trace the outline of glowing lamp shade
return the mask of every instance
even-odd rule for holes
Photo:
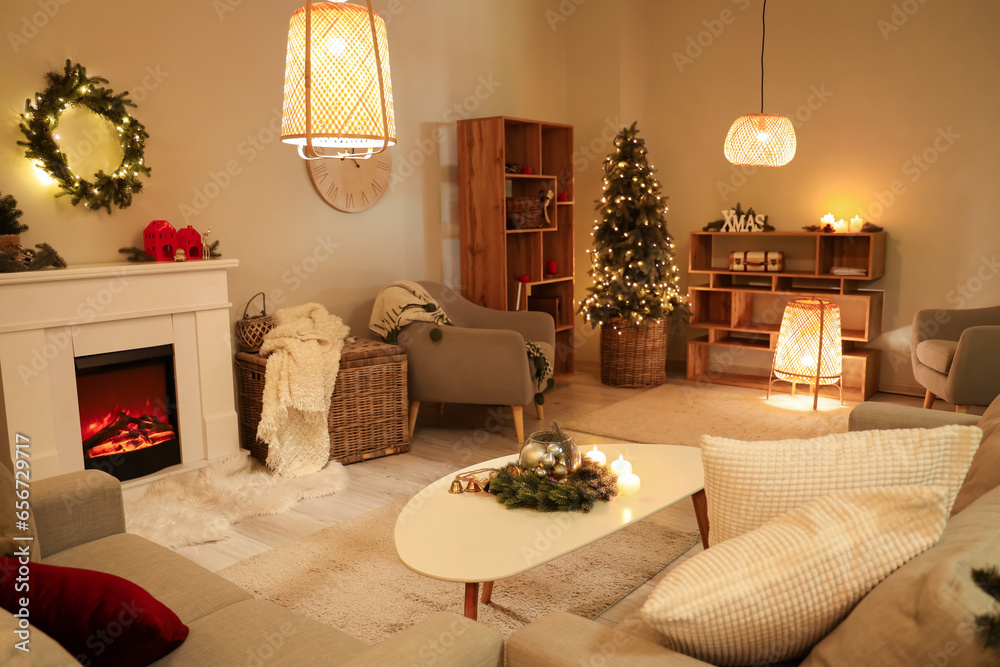
[[[301,146],[309,144],[324,148],[355,149],[381,149],[396,143],[392,92],[386,29],[383,19],[364,7],[342,2],[318,3],[300,8],[293,13],[289,27],[286,60],[281,138],[283,142]]]
[[[818,387],[822,385],[839,385],[843,403],[842,370],[842,349],[840,311],[838,306],[822,299],[797,299],[786,304],[781,323],[768,388],[768,398],[772,382],[779,380],[791,382],[793,395],[798,382],[812,386],[814,395],[813,410],[817,407]]]
[[[794,157],[796,150],[796,138],[794,128],[790,120],[783,116],[764,114],[749,114],[740,117],[731,125],[725,141],[724,153],[727,160],[735,165],[766,166],[776,167],[785,165]]]

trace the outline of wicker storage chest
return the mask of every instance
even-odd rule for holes
[[[407,363],[404,348],[366,339],[345,343],[328,416],[328,428],[330,435],[330,459],[346,464],[408,451],[409,447],[407,387]],[[268,445],[256,439],[257,427],[260,420],[267,359],[252,353],[241,352],[236,355],[239,384],[239,408],[241,443],[257,460],[266,461]]]

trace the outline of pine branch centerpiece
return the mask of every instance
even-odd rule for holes
[[[666,201],[653,167],[647,161],[645,144],[634,123],[615,137],[613,150],[604,162],[604,193],[596,208],[600,216],[593,229],[594,247],[590,252],[593,267],[589,273],[595,281],[579,310],[592,327],[601,326],[601,380],[612,386],[654,386],[665,382],[667,321],[678,321],[686,312],[686,297],[678,290],[679,270],[675,263],[674,244],[666,225]]]
[[[607,501],[619,494],[617,476],[608,466],[583,456],[570,435],[563,430],[558,422],[553,422],[553,428],[537,431],[528,438],[521,450],[517,462],[511,462],[498,469],[481,469],[459,474],[452,483],[449,493],[487,492],[496,496],[498,501],[508,509],[531,509],[544,512],[565,511],[589,512],[598,500]]]

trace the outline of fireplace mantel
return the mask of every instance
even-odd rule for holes
[[[0,275],[0,418],[4,458],[13,451],[17,433],[30,439],[31,477],[43,478],[84,468],[74,364],[74,357],[171,343],[174,349],[182,465],[224,457],[239,451],[231,362],[232,353],[227,271],[238,266],[236,259],[182,262],[124,263],[76,266],[66,269]]]

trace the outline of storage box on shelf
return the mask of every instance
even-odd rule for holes
[[[575,319],[574,297],[573,170],[573,126],[503,117],[491,117],[458,121],[458,140],[461,265],[462,294],[472,302],[489,308],[507,310],[534,308],[555,313],[556,339],[556,373],[571,373],[574,366],[573,332]],[[537,210],[527,217],[528,200],[551,191],[552,197],[545,206],[542,226],[535,226]],[[532,173],[508,173],[504,167],[516,163],[523,172],[527,168]],[[548,272],[554,261],[556,272]]]
[[[404,348],[372,340],[358,339],[345,343],[328,416],[328,428],[330,435],[330,459],[346,464],[409,451],[407,381],[407,362]],[[239,384],[238,395],[241,445],[259,460],[266,461],[269,446],[256,438],[257,428],[260,421],[267,359],[252,353],[241,352],[236,355]]]
[[[856,401],[866,400],[878,390],[879,351],[856,346],[880,336],[884,292],[864,288],[885,273],[886,233],[759,233],[695,232],[691,233],[689,269],[693,280],[702,273],[709,283],[690,287],[691,327],[708,329],[706,335],[688,342],[687,379],[766,389],[784,305],[792,299],[809,297],[826,299],[840,306],[844,346],[843,369],[844,399]],[[783,253],[784,271],[778,272],[729,271],[729,253],[776,251]],[[775,383],[774,390],[790,390],[791,384]]]

